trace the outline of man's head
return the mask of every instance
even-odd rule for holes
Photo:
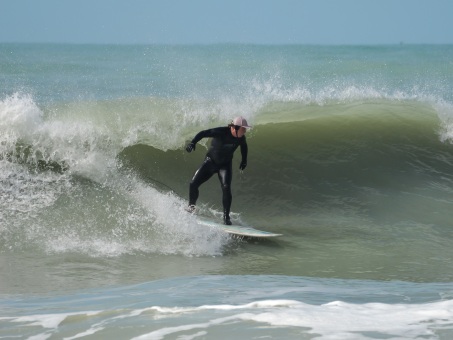
[[[237,116],[239,117],[235,117],[229,126],[231,130],[232,135],[235,137],[240,138],[246,133],[246,129],[251,128],[248,124],[246,119],[241,116]]]

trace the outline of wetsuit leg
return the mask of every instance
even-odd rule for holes
[[[195,173],[190,183],[189,190],[189,205],[195,205],[199,195],[199,189],[200,185],[207,181],[217,170],[216,166],[215,166],[210,158],[206,156],[206,158],[200,167]]]
[[[229,216],[232,199],[231,187],[232,177],[232,164],[230,161],[230,163],[223,167],[219,170],[218,175],[221,185],[223,193],[223,200],[222,200],[224,211],[224,216],[228,217],[229,220]]]

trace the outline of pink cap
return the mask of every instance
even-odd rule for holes
[[[251,128],[251,126],[249,126],[246,119],[241,116],[237,116],[239,117],[234,118],[232,122],[233,125],[242,127],[247,128]]]

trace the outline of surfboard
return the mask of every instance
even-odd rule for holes
[[[275,237],[282,236],[282,234],[273,233],[261,230],[256,229],[252,227],[247,226],[235,225],[225,225],[205,218],[197,217],[197,221],[199,225],[215,228],[219,229],[232,235],[240,237],[259,238],[270,238]]]

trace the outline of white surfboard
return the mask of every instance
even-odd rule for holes
[[[237,225],[225,225],[205,218],[197,217],[197,222],[201,225],[219,229],[230,234],[241,237],[260,238],[270,238],[275,237],[282,236],[282,234],[273,233],[256,229],[252,227],[249,227]]]

